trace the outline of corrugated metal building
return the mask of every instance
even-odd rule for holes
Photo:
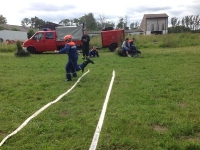
[[[139,28],[144,31],[146,35],[155,34],[164,34],[168,33],[168,18],[169,16],[165,13],[161,14],[144,14],[141,24]]]

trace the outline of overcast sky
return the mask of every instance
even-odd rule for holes
[[[76,0],[72,1],[68,0],[28,0],[24,1],[20,0],[3,0],[0,5],[0,14],[4,16],[7,20],[7,24],[16,25],[21,25],[21,21],[25,18],[31,18],[36,16],[42,20],[57,23],[64,19],[70,19],[79,18],[84,15],[89,13],[93,13],[95,19],[98,20],[101,14],[105,15],[107,21],[112,22],[116,24],[119,22],[119,18],[127,16],[128,25],[133,22],[137,22],[141,23],[144,14],[151,14],[166,13],[169,17],[169,25],[171,25],[170,21],[172,17],[176,17],[181,20],[184,16],[191,15],[200,15],[200,0],[182,0],[179,2],[175,0],[141,0],[135,1],[137,0],[122,1],[124,0]]]

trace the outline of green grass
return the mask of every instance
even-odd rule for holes
[[[200,45],[199,40],[200,40],[200,36],[199,34],[185,33],[180,33],[178,34],[173,34],[155,35],[151,35],[145,36],[147,35],[128,35],[126,36],[130,38],[133,37],[135,38],[135,43],[137,47],[137,48],[141,49],[146,48],[175,48],[179,47],[194,46]]]
[[[4,53],[11,52],[16,52],[17,51],[17,47],[16,44],[12,44],[8,45],[5,43],[0,43],[0,52],[6,52]]]
[[[193,47],[140,49],[143,53],[137,58],[120,57],[115,52],[111,52],[107,49],[103,49],[99,50],[100,58],[93,58],[95,65],[89,64],[85,70],[90,69],[90,72],[84,76],[74,89],[57,103],[51,106],[32,120],[20,131],[15,135],[8,139],[0,148],[2,150],[65,150],[85,150],[89,149],[98,121],[112,76],[112,71],[115,70],[116,74],[107,109],[104,122],[97,147],[98,150],[169,150],[200,150],[200,120],[199,116],[200,104],[200,96],[199,92],[200,78],[200,72],[199,68],[200,60],[200,46],[191,46]],[[78,77],[74,78],[72,82],[65,82],[65,64],[68,57],[64,54],[48,54],[32,55],[29,57],[15,57],[14,53],[6,52],[1,52],[0,55],[0,94],[0,141],[17,128],[30,116],[49,102],[53,101],[61,94],[67,91],[83,73],[78,72]],[[83,62],[80,56],[79,63]]]

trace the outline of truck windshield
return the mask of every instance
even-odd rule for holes
[[[43,33],[39,33],[35,34],[35,36],[31,39],[35,40],[39,40],[43,39]]]

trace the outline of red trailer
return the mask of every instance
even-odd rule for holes
[[[107,30],[101,31],[101,35],[102,47],[109,47],[109,50],[112,52],[122,43],[125,37],[125,34],[124,29],[113,30],[111,29],[112,30]]]

